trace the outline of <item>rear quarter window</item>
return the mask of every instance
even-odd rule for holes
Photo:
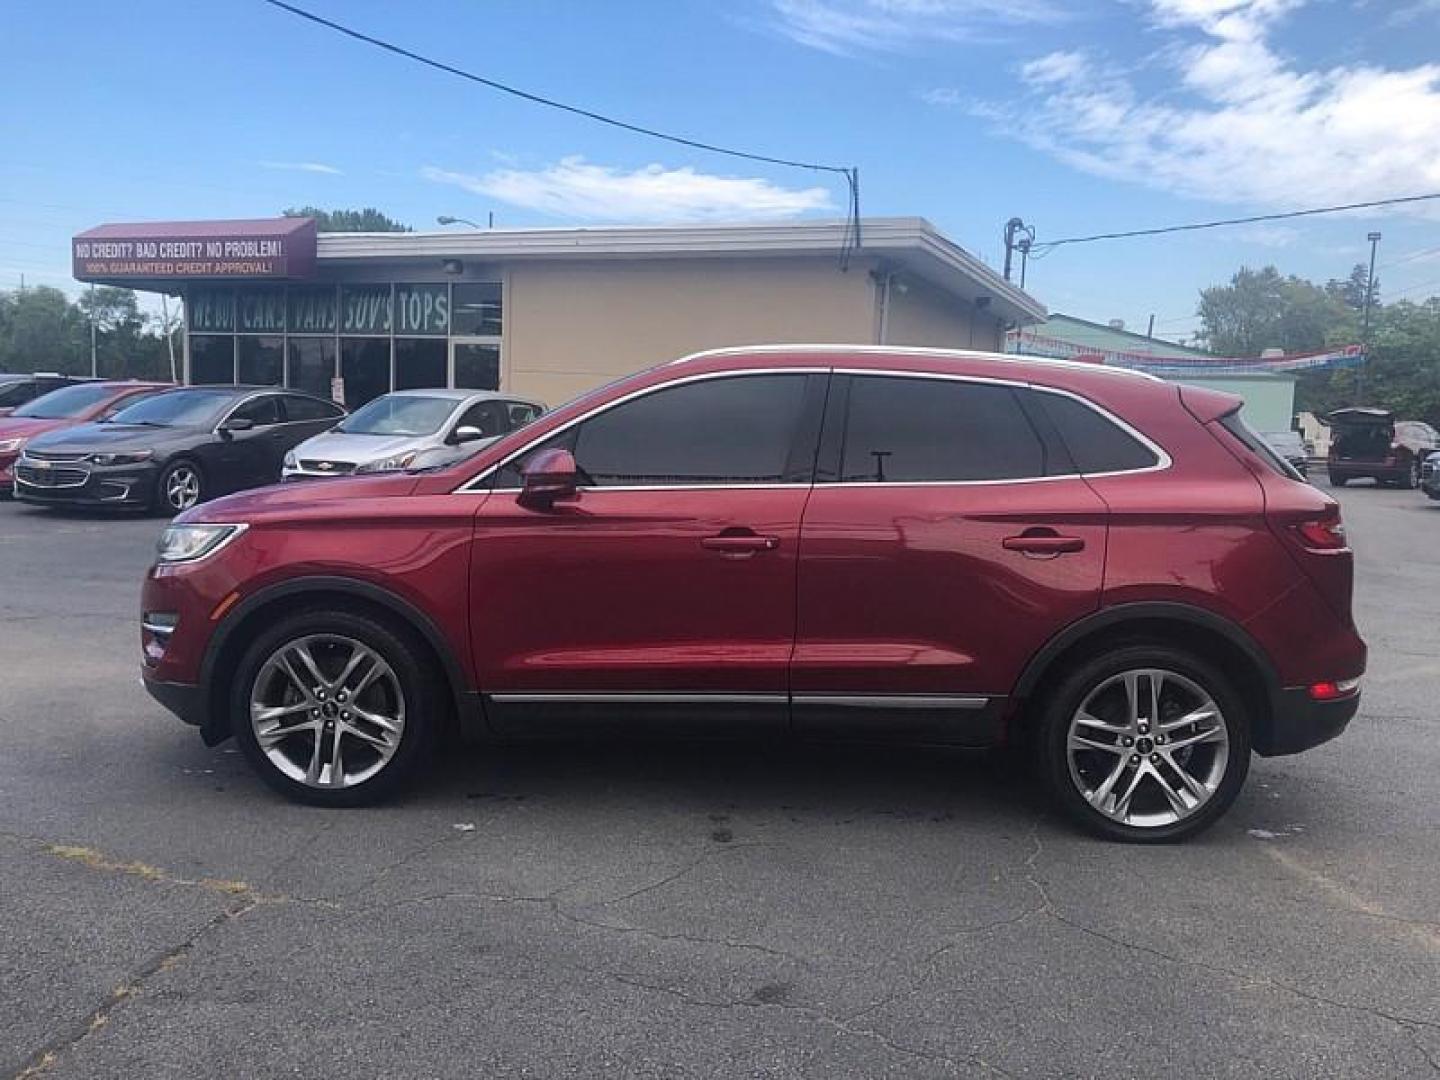
[[[1077,399],[1059,393],[1039,391],[1034,396],[1059,434],[1080,472],[1089,474],[1131,471],[1155,467],[1160,461],[1152,449],[1093,407]]]
[[[1301,474],[1244,421],[1238,410],[1220,417],[1217,423],[1255,454],[1273,471],[1288,478],[1303,481]]]

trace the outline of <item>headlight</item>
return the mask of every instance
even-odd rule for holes
[[[104,466],[116,465],[137,464],[149,460],[152,456],[152,451],[147,451],[107,453],[97,453],[89,455],[87,460],[94,464]]]
[[[360,463],[355,469],[355,473],[366,473],[404,470],[412,464],[417,456],[418,451],[411,451],[375,461]]]
[[[293,449],[285,453],[283,460],[284,467],[291,468],[297,467],[297,459]]]
[[[26,444],[26,438],[13,438],[6,440],[0,440],[0,453],[6,453],[18,451]]]
[[[197,561],[217,552],[247,528],[245,524],[192,524],[168,526],[162,533],[157,544],[157,560],[161,563],[176,563]]]

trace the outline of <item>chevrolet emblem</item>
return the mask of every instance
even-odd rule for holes
[[[333,463],[326,461],[322,461],[317,464],[317,468],[321,471],[331,471],[334,467]]]

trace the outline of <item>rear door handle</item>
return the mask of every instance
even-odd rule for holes
[[[713,536],[702,538],[700,542],[703,548],[729,555],[752,555],[758,552],[774,550],[779,546],[780,540],[778,536],[761,535],[748,532],[728,532]]]
[[[1081,537],[1064,536],[1048,531],[1044,533],[1028,533],[1004,538],[1002,545],[1005,549],[1031,555],[1046,555],[1050,556],[1081,551],[1086,545]]]

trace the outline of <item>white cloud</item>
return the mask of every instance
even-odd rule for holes
[[[1286,208],[1361,201],[1440,190],[1440,63],[1391,70],[1365,63],[1304,71],[1280,55],[1269,42],[1275,23],[1305,0],[1150,0],[1151,20],[1173,39],[1159,54],[1175,67],[1181,84],[1147,97],[1130,74],[1113,68],[1104,56],[1053,52],[1020,68],[1025,93],[1015,102],[972,105],[975,114],[1086,172],[1200,198]],[[1440,214],[1440,206],[1419,203],[1416,213]]]
[[[778,30],[803,45],[842,56],[875,51],[900,52],[929,43],[966,42],[994,38],[999,31],[1028,24],[1061,22],[1068,17],[1064,6],[1051,0],[771,0]]]
[[[823,187],[796,189],[779,186],[764,179],[705,174],[688,167],[669,169],[655,163],[630,172],[586,162],[576,155],[533,172],[510,167],[476,175],[427,166],[421,172],[427,180],[456,185],[473,193],[567,219],[665,223],[787,219],[833,206],[829,192]]]
[[[342,170],[338,168],[327,164],[315,162],[296,162],[262,161],[258,163],[264,168],[274,170],[297,171],[320,174],[337,175],[343,175]]]

